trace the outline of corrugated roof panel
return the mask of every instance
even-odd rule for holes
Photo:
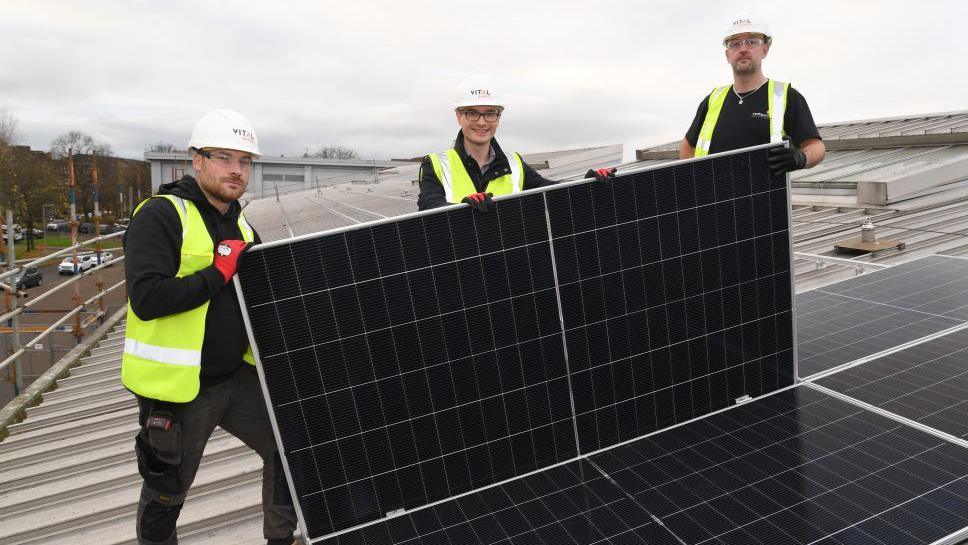
[[[843,161],[835,161],[830,164],[825,161],[812,169],[799,171],[792,179],[798,182],[825,182],[871,168],[876,165],[883,165],[910,157],[924,151],[924,148],[898,148],[889,150],[879,149],[866,150],[854,155]]]
[[[872,162],[867,167],[854,173],[836,178],[840,182],[886,181],[896,178],[918,174],[945,164],[968,159],[968,146],[953,146],[949,147],[921,148],[907,148],[904,155],[911,154],[902,160],[885,162],[881,161]]]

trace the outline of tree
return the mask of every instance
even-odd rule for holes
[[[169,153],[178,151],[173,144],[162,142],[160,141],[156,143],[146,146],[145,152],[154,152]]]
[[[36,224],[44,225],[43,205],[52,204],[58,209],[63,210],[66,206],[66,195],[63,184],[62,167],[58,162],[52,161],[46,152],[32,151],[25,147],[7,147],[0,151],[0,198],[3,208],[13,209],[15,221],[24,224],[28,234],[28,251],[33,246],[33,240],[29,235]]]
[[[16,143],[19,139],[18,120],[4,107],[0,107],[0,145],[11,145]]]
[[[68,156],[68,149],[72,149],[74,155],[89,155],[95,150],[99,156],[106,157],[114,156],[110,145],[98,142],[92,137],[80,131],[71,131],[57,137],[51,142],[50,153],[54,159],[62,159]]]
[[[309,155],[309,157],[328,159],[358,159],[360,156],[358,152],[352,149],[338,145],[321,146],[318,150]]]

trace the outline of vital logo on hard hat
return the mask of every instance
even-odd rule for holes
[[[225,109],[210,112],[200,119],[194,128],[188,147],[197,150],[212,148],[241,151],[257,157],[261,155],[259,150],[257,135],[248,119],[236,111]]]
[[[457,93],[456,108],[464,108],[474,106],[493,106],[503,110],[505,105],[503,101],[487,76],[479,75],[471,75],[464,79],[458,87]]]
[[[243,139],[254,144],[256,142],[256,138],[254,134],[250,132],[245,129],[239,128],[232,128],[233,132],[238,135]]]
[[[772,33],[767,23],[761,20],[751,17],[734,20],[727,29],[723,38],[723,45],[725,46],[733,36],[744,34],[763,34],[767,45],[771,44],[772,40]]]

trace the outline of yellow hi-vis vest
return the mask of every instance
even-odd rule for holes
[[[183,403],[191,401],[197,396],[200,387],[201,353],[205,330],[205,323],[209,301],[193,309],[151,320],[141,320],[128,305],[126,332],[122,363],[122,381],[125,387],[140,396],[168,402]],[[214,243],[196,206],[189,200],[166,194],[152,197],[168,199],[175,207],[182,224],[182,242],[180,262],[176,277],[184,277],[211,266],[214,259]],[[254,242],[254,232],[240,212],[238,224],[245,242]],[[254,365],[251,347],[247,349],[242,359],[248,363]],[[136,214],[147,199],[135,209]]]
[[[460,203],[466,196],[478,192],[456,149],[452,148],[442,152],[429,155],[434,171],[444,190],[446,199],[449,203]],[[492,180],[488,184],[485,191],[495,196],[522,192],[524,174],[523,165],[520,155],[514,152],[505,152],[510,168],[510,173]]]
[[[700,157],[708,155],[713,136],[714,130],[726,98],[731,90],[731,85],[715,88],[709,95],[707,113],[697,139],[694,157]],[[786,108],[789,83],[777,81],[770,79],[768,83],[768,115],[770,119],[770,142],[780,142],[785,134],[783,130],[783,120]],[[780,115],[774,115],[775,111]]]

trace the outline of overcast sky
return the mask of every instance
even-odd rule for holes
[[[817,123],[968,109],[968,43],[965,39],[968,1],[946,1],[680,2],[590,0],[580,1],[334,1],[276,2],[90,1],[0,0],[0,104],[18,119],[23,143],[45,150],[55,136],[79,129],[112,146],[117,155],[140,158],[147,144],[162,141],[185,147],[195,121],[211,108],[237,108],[253,121],[264,154],[289,156],[330,143],[354,148],[367,158],[413,157],[447,148],[458,130],[452,111],[457,84],[469,73],[488,73],[508,101],[498,136],[504,147],[525,152],[621,143],[629,150],[681,139],[701,98],[714,86],[732,80],[720,43],[727,23],[750,13],[770,22],[775,42],[764,64],[766,75],[790,82],[806,96]]]

